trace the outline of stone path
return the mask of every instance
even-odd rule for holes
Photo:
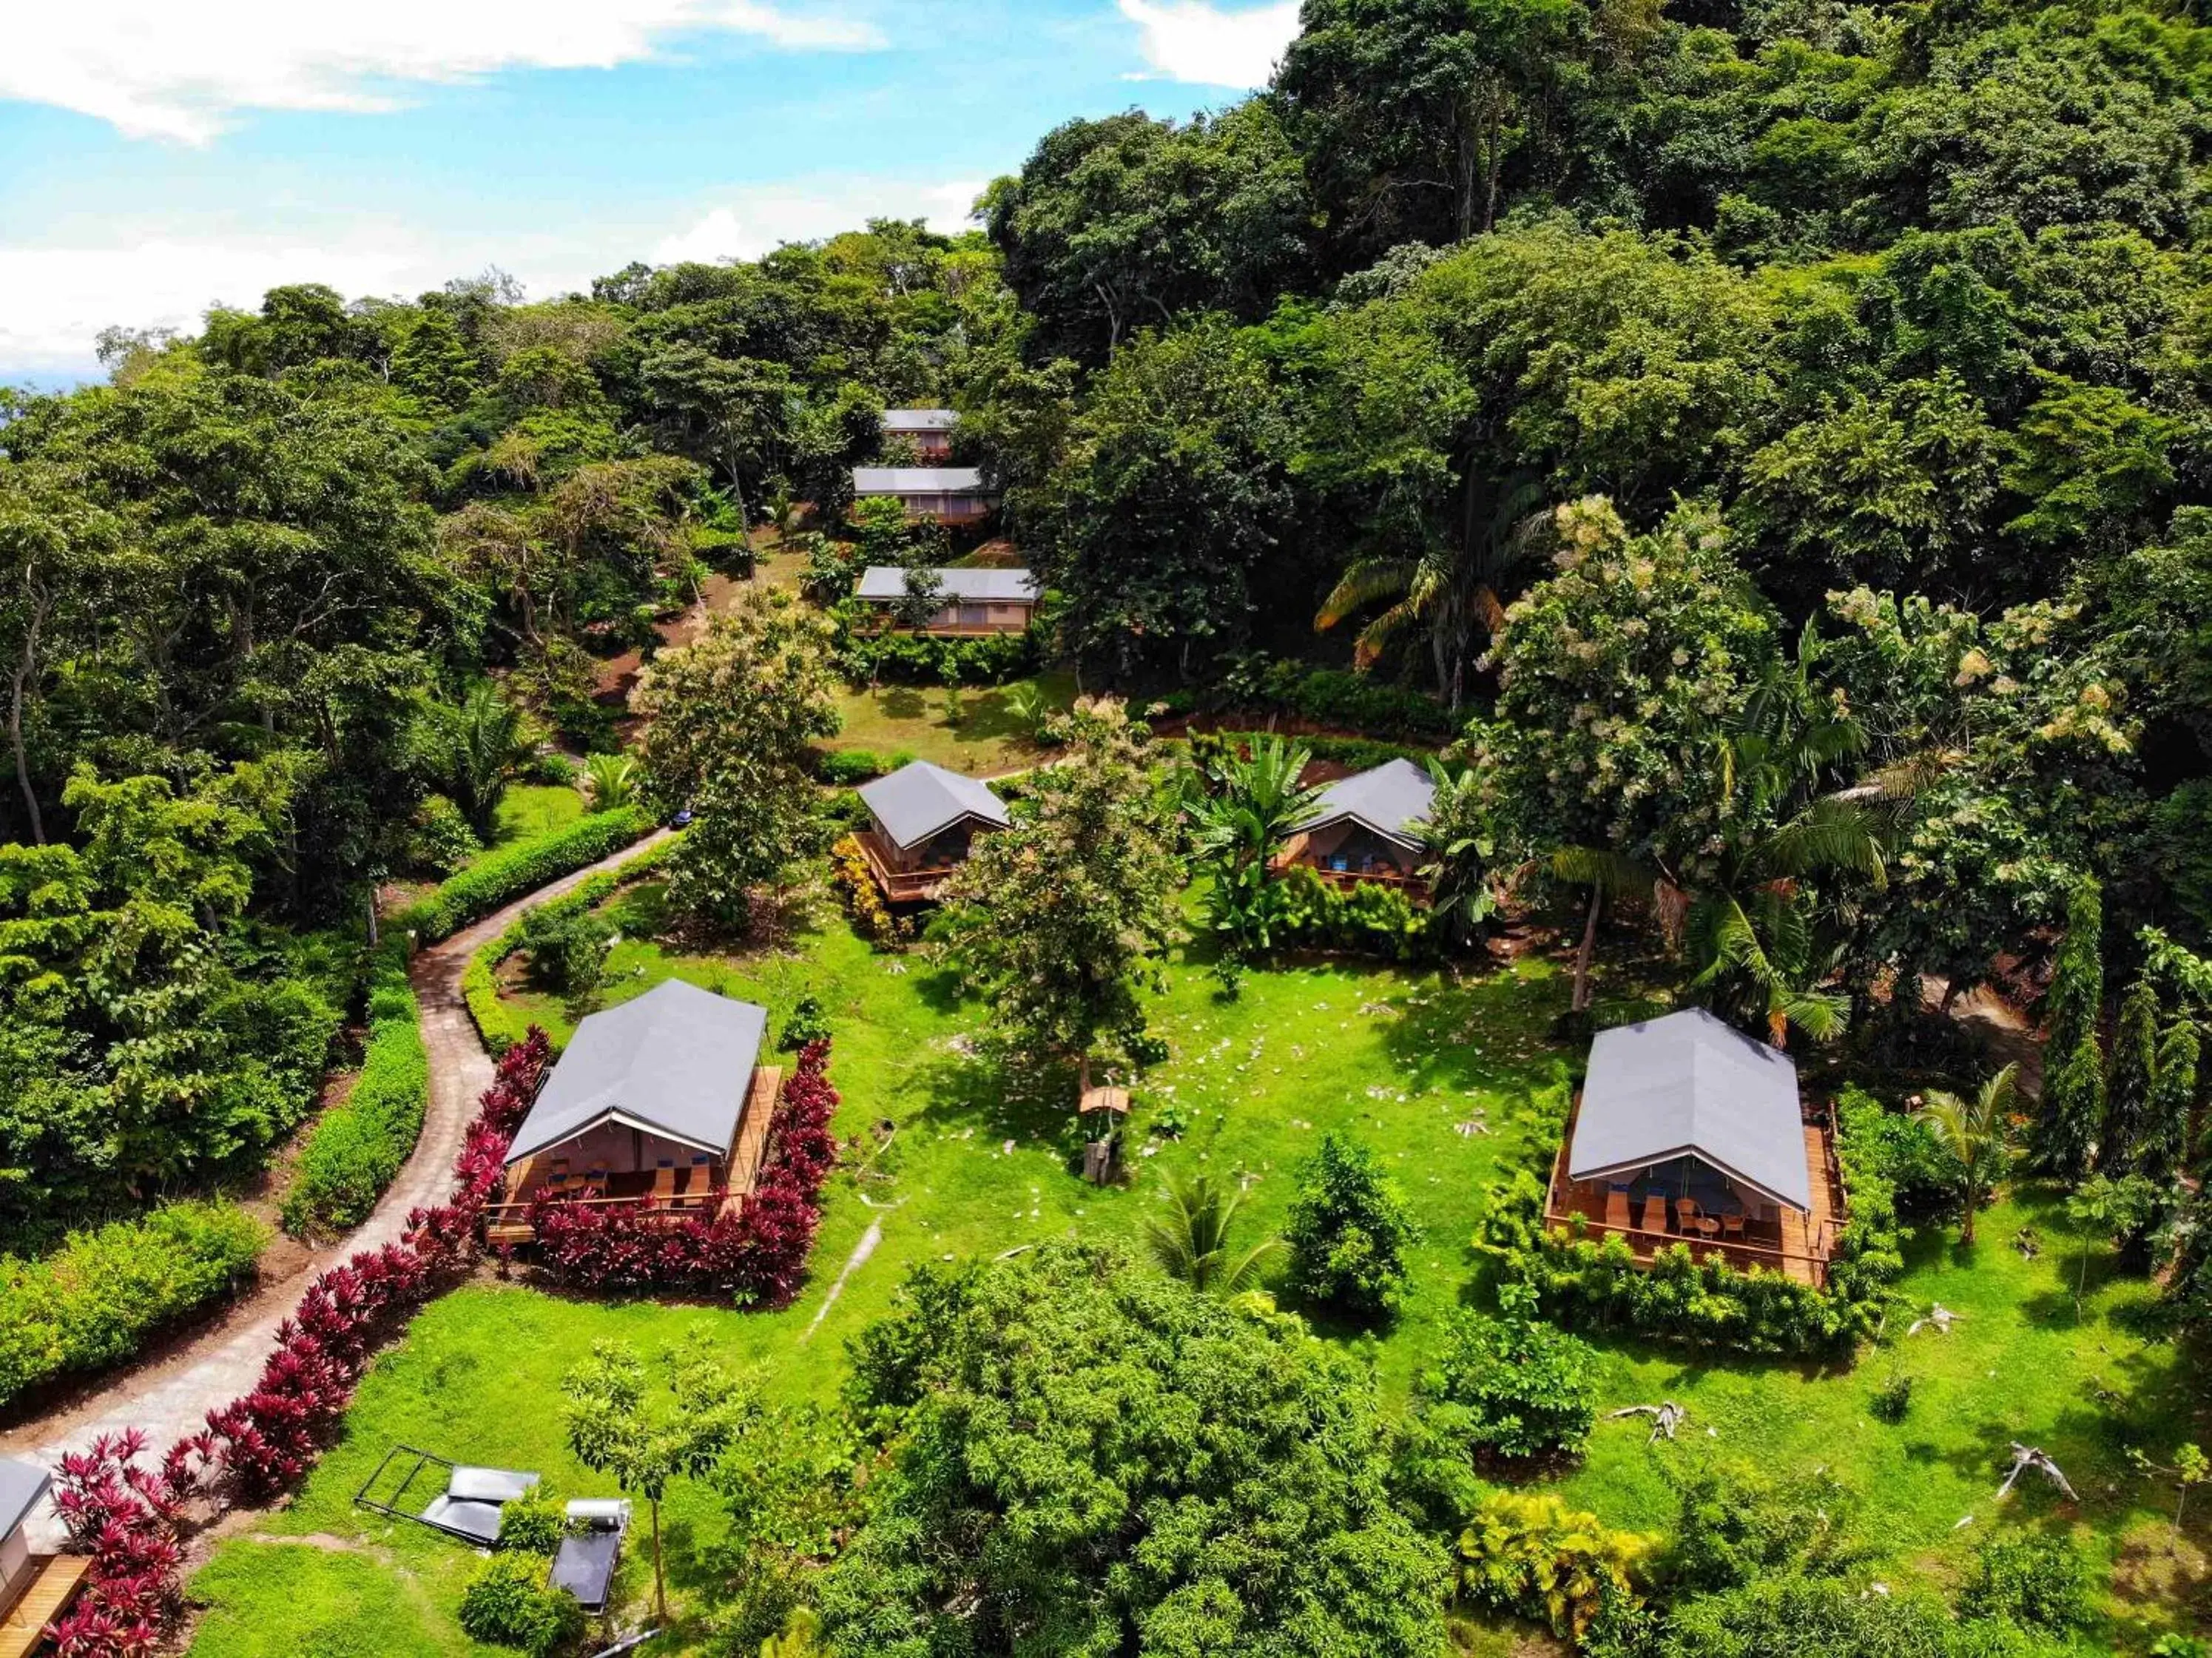
[[[478,1096],[493,1079],[493,1068],[467,1011],[460,985],[471,954],[507,928],[524,908],[573,890],[593,875],[623,864],[671,833],[664,829],[604,860],[539,889],[416,957],[410,969],[431,1081],[424,1124],[414,1151],[368,1218],[348,1237],[307,1254],[288,1275],[263,1283],[202,1332],[149,1362],[106,1379],[46,1414],[0,1434],[0,1455],[29,1456],[50,1467],[100,1435],[134,1426],[145,1430],[155,1455],[203,1425],[207,1414],[248,1390],[258,1379],[280,1322],[291,1313],[313,1276],[360,1249],[398,1241],[411,1210],[442,1202],[450,1192],[450,1169]],[[31,1524],[34,1547],[53,1547],[60,1538],[49,1513]]]

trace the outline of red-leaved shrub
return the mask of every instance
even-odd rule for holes
[[[805,1047],[782,1090],[759,1180],[738,1213],[679,1217],[636,1207],[604,1207],[571,1199],[538,1199],[529,1214],[541,1258],[561,1278],[592,1288],[652,1288],[727,1295],[738,1306],[782,1307],[794,1298],[804,1281],[805,1263],[820,1218],[819,1191],[836,1160],[836,1145],[830,1126],[840,1099],[828,1078],[830,1043],[820,1040]]]
[[[278,1326],[276,1345],[252,1392],[209,1414],[207,1430],[179,1442],[155,1473],[135,1465],[145,1438],[137,1430],[97,1441],[85,1455],[64,1457],[57,1483],[56,1507],[74,1542],[94,1558],[78,1605],[52,1627],[58,1658],[142,1658],[156,1648],[179,1604],[176,1521],[185,1502],[204,1492],[217,1501],[265,1501],[302,1477],[347,1404],[379,1335],[470,1259],[478,1219],[501,1183],[504,1152],[534,1096],[550,1053],[547,1035],[535,1028],[501,1058],[454,1162],[453,1197],[442,1206],[411,1211],[401,1242],[357,1253],[312,1279],[293,1315]]]

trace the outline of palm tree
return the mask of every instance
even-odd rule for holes
[[[1245,1194],[1215,1183],[1209,1175],[1201,1172],[1183,1181],[1170,1176],[1163,1183],[1167,1213],[1146,1221],[1146,1237],[1152,1256],[1166,1273],[1200,1292],[1234,1295],[1253,1286],[1264,1263],[1284,1247],[1280,1239],[1270,1237],[1238,1254],[1233,1254],[1228,1236]]]
[[[1974,1242],[1975,1217],[1987,1191],[2004,1172],[2009,1159],[2013,1114],[2017,1099],[2017,1064],[2008,1064],[1984,1082],[1971,1101],[1943,1090],[1930,1090],[1914,1118],[1929,1127],[1959,1167],[1963,1210],[1960,1242],[1970,1246]]]
[[[489,681],[478,681],[458,704],[430,701],[423,710],[432,749],[432,765],[480,835],[489,831],[510,769],[529,756],[532,750],[521,710],[507,701]]]
[[[631,805],[637,799],[637,763],[634,757],[624,754],[593,754],[586,758],[585,771],[595,811],[608,811]]]
[[[1470,475],[1468,520],[1458,545],[1434,538],[1419,554],[1364,557],[1347,568],[1316,615],[1316,630],[1327,630],[1356,612],[1381,603],[1385,607],[1370,620],[1355,640],[1355,663],[1363,669],[1373,665],[1398,635],[1416,626],[1426,630],[1439,691],[1455,712],[1463,699],[1465,664],[1476,631],[1493,635],[1504,623],[1500,591],[1513,569],[1531,556],[1540,543],[1548,519],[1540,509],[1543,493],[1537,476],[1524,471],[1510,474],[1497,491],[1487,523],[1475,524],[1474,503],[1478,498]]]
[[[1474,926],[1497,911],[1497,900],[1487,877],[1493,846],[1484,831],[1484,816],[1475,774],[1471,771],[1455,775],[1433,757],[1427,765],[1436,791],[1429,817],[1419,834],[1422,860],[1418,872],[1428,886],[1431,911],[1445,919],[1461,938],[1468,936]]]
[[[1302,782],[1310,750],[1275,736],[1252,738],[1248,756],[1231,751],[1206,769],[1207,788],[1188,802],[1196,850],[1213,865],[1215,878],[1208,898],[1213,925],[1239,952],[1268,947],[1268,889],[1273,859],[1293,832],[1315,812],[1322,792]]]

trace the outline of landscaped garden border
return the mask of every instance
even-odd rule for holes
[[[393,927],[412,934],[417,945],[439,942],[512,900],[609,856],[646,835],[653,822],[641,808],[630,806],[586,817],[547,834],[494,851],[446,882],[392,920]]]
[[[1625,1239],[1565,1236],[1543,1221],[1547,1176],[1566,1121],[1563,1099],[1540,1107],[1528,1155],[1506,1182],[1492,1187],[1474,1246],[1498,1262],[1504,1278],[1531,1290],[1542,1313],[1571,1328],[1626,1328],[1642,1335],[1776,1354],[1805,1355],[1846,1353],[1878,1329],[1903,1265],[1893,1181],[1884,1163],[1881,1102],[1854,1087],[1838,1099],[1837,1154],[1850,1206],[1823,1290],[1763,1268],[1743,1272],[1717,1259],[1699,1260],[1681,1243],[1662,1248],[1647,1266],[1640,1266]]]
[[[283,1207],[285,1230],[301,1236],[345,1230],[365,1218],[413,1151],[428,1109],[428,1063],[419,1026],[419,1007],[407,975],[408,947],[404,937],[388,938],[372,957],[366,1008],[368,1031],[361,1074],[345,1101],[326,1111],[313,1127],[297,1163],[294,1182]]]

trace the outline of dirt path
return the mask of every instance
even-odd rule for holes
[[[347,1237],[326,1248],[287,1256],[289,1272],[264,1281],[202,1332],[137,1368],[106,1378],[90,1390],[0,1436],[0,1454],[31,1457],[50,1467],[100,1435],[134,1426],[145,1430],[155,1454],[203,1425],[206,1414],[248,1390],[258,1379],[280,1322],[291,1313],[312,1276],[356,1251],[398,1240],[411,1209],[435,1206],[450,1193],[450,1169],[477,1096],[492,1081],[493,1070],[467,1011],[460,985],[471,954],[505,929],[525,907],[572,890],[593,875],[622,864],[670,833],[663,829],[615,855],[539,889],[416,957],[410,969],[429,1065],[430,1089],[424,1124],[414,1151],[367,1222]],[[33,1521],[34,1546],[52,1547],[59,1534]]]

